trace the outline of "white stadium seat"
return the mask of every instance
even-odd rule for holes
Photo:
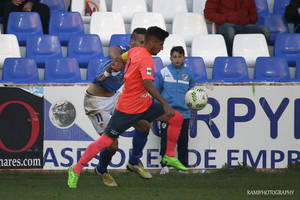
[[[3,64],[5,59],[9,57],[21,57],[21,54],[19,44],[17,38],[14,34],[0,34],[0,68],[2,68]]]
[[[166,25],[163,17],[162,14],[158,13],[150,12],[146,12],[142,13],[143,12],[134,14],[131,24],[131,32],[136,28],[138,27],[147,28],[151,26],[157,26],[163,29],[164,30],[166,30]]]
[[[112,34],[124,34],[126,33],[125,28],[124,21],[120,13],[106,12],[94,12],[92,15],[91,19],[90,28],[90,33],[99,35],[101,41],[103,46],[108,46],[110,39]]]
[[[171,23],[176,14],[181,13],[186,13],[188,12],[187,7],[186,0],[153,0],[152,5],[152,12],[162,13],[160,14],[162,14],[164,18],[166,23]]]
[[[170,52],[172,48],[172,47],[177,46],[181,46],[183,47],[185,52],[185,56],[189,56],[187,54],[187,50],[186,45],[183,38],[179,35],[174,34],[170,34],[166,39],[164,43],[164,47],[162,51],[161,50],[157,56],[161,58],[163,63],[165,66],[171,64],[170,57]]]
[[[182,36],[183,36],[187,46],[190,46],[195,35],[206,35],[208,34],[206,22],[204,16],[200,14],[194,13],[178,13],[174,18],[172,28],[172,33],[174,34],[178,34]]]
[[[204,14],[204,10],[206,2],[206,0],[193,0],[193,12],[196,13]]]
[[[207,35],[199,35],[194,38],[192,43],[191,52],[193,57],[202,57],[205,63],[206,68],[207,67],[212,67],[215,59],[216,57],[220,56],[224,57],[228,56],[225,41],[222,35],[218,34],[211,34]]]
[[[80,12],[83,19],[84,23],[88,23],[90,22],[90,18],[92,17],[88,16],[85,16],[85,0],[72,0],[71,5],[71,11],[76,12]],[[100,3],[99,12],[105,12],[107,11],[106,2],[101,0]]]
[[[116,12],[121,14],[125,22],[126,23],[130,23],[134,14],[138,12],[147,12],[147,8],[146,4],[144,0],[126,0],[126,3],[124,3],[124,0],[113,0],[112,3],[112,12]]]
[[[268,48],[267,42],[263,34],[238,34],[234,36],[232,55],[235,56],[239,56],[244,57],[249,68],[250,67],[254,67],[255,63],[257,57],[268,57],[270,56]]]

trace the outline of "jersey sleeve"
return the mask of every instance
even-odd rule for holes
[[[140,73],[141,73],[143,81],[144,80],[149,79],[154,80],[153,76],[154,72],[154,62],[151,56],[143,57],[141,63],[140,67],[139,68]]]

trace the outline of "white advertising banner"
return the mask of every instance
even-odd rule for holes
[[[262,168],[285,168],[291,162],[300,161],[300,85],[266,85],[262,84],[254,86],[250,85],[207,85],[206,89],[209,97],[208,105],[201,111],[195,112],[191,120],[189,143],[189,166],[196,169],[205,168],[221,168],[226,162],[230,168],[241,164],[246,164],[253,167]],[[58,86],[44,87],[45,106],[44,143],[44,168],[53,170],[66,169],[77,162],[89,144],[99,137],[84,112],[83,105],[84,92],[88,86]],[[160,168],[160,139],[158,131],[154,129],[149,135],[148,140],[141,159],[146,168],[155,169]],[[110,169],[125,169],[132,146],[131,128],[119,138],[119,149],[109,166]],[[85,168],[92,169],[98,163],[97,156]]]

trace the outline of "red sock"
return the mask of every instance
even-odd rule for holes
[[[168,123],[169,123],[167,131],[167,140],[166,155],[168,155],[170,157],[175,157],[175,149],[179,135],[181,130],[182,124],[184,119],[182,114],[176,111],[175,110],[175,115],[171,118],[169,119]]]
[[[101,137],[89,145],[84,153],[76,165],[74,166],[73,171],[79,175],[81,172],[83,167],[95,156],[103,149],[108,148],[106,147],[110,146],[113,141],[113,139],[105,135],[102,135]]]

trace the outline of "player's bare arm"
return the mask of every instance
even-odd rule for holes
[[[151,79],[145,79],[144,81],[144,85],[145,89],[149,92],[151,96],[159,101],[163,106],[165,113],[165,114],[161,116],[156,120],[164,121],[168,121],[169,119],[175,115],[174,111],[164,98],[163,98],[157,90]]]

